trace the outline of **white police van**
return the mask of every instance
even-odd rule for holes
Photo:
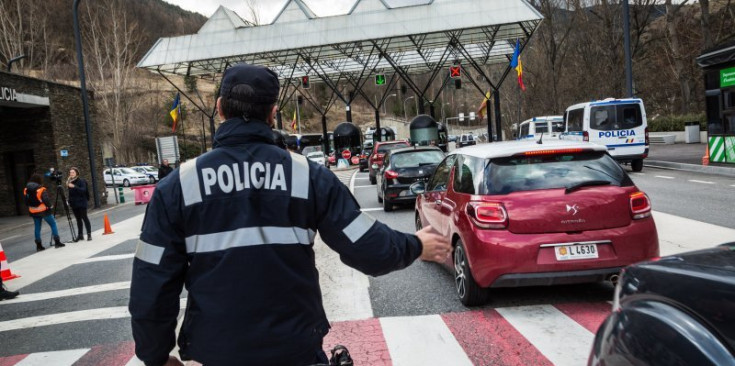
[[[543,137],[558,138],[560,134],[564,132],[564,121],[563,116],[543,116],[539,117],[534,117],[522,122],[518,126],[516,138],[520,140],[525,139],[530,139],[539,138],[543,133]]]
[[[637,98],[623,99],[608,98],[608,99],[577,104],[567,108],[564,115],[565,129],[559,138],[566,140],[581,140],[607,146],[610,155],[616,160],[620,162],[630,163],[633,171],[640,172],[643,167],[643,159],[648,156],[649,148],[649,139],[646,114],[642,100]]]

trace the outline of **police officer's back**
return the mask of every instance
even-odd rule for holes
[[[130,306],[137,356],[148,365],[176,364],[168,355],[174,345],[176,320],[181,304],[179,297],[184,284],[188,291],[185,314],[178,341],[182,358],[195,360],[206,365],[250,364],[257,365],[305,365],[326,360],[321,341],[330,328],[323,308],[313,249],[314,237],[318,231],[325,243],[338,252],[344,263],[370,275],[379,275],[408,266],[419,256],[427,260],[439,260],[447,256],[451,247],[428,229],[415,236],[396,232],[362,212],[350,192],[329,170],[274,145],[271,128],[279,89],[277,75],[268,69],[247,65],[237,65],[227,70],[222,80],[218,108],[221,118],[228,118],[217,130],[213,151],[185,163],[158,186],[148,208],[134,262]]]

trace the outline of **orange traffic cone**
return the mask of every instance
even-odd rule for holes
[[[709,144],[707,144],[705,155],[702,158],[702,165],[706,166],[709,165],[710,161],[709,154]]]
[[[2,281],[5,281],[20,277],[20,276],[13,274],[10,269],[6,256],[0,243],[0,276],[2,279]]]
[[[108,216],[107,214],[104,214],[104,231],[103,235],[113,234],[114,232],[112,231]]]

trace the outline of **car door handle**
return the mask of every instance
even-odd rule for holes
[[[441,205],[442,201],[443,200],[436,200],[433,202],[437,205]]]

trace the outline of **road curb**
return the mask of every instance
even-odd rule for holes
[[[706,166],[694,164],[681,163],[646,159],[644,161],[644,166],[656,168],[662,168],[709,174],[731,177],[735,177],[735,168],[715,166]]]

